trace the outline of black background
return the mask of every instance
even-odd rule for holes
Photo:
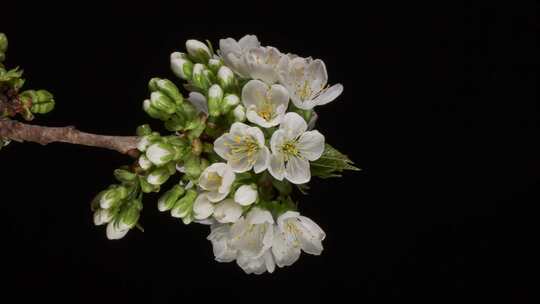
[[[309,197],[298,194],[302,213],[317,221],[327,233],[322,257],[303,255],[295,265],[260,276],[247,276],[234,264],[214,263],[206,225],[185,226],[178,220],[156,210],[157,195],[147,195],[141,222],[147,232],[132,231],[121,241],[107,241],[103,227],[93,227],[89,203],[95,193],[113,182],[112,170],[130,161],[128,157],[111,151],[59,144],[44,147],[34,144],[12,144],[0,154],[0,201],[3,260],[1,272],[7,282],[1,288],[20,297],[38,295],[45,299],[67,298],[77,302],[143,299],[147,302],[177,302],[216,296],[224,300],[298,299],[304,302],[348,297],[351,302],[394,297],[441,302],[454,299],[496,299],[502,302],[525,303],[537,292],[530,279],[535,252],[537,213],[532,211],[540,198],[540,154],[536,146],[540,119],[536,88],[539,59],[537,5],[519,8],[456,4],[438,7],[344,6],[331,3],[298,7],[273,3],[224,3],[244,8],[230,12],[208,3],[178,3],[174,6],[148,2],[144,7],[90,7],[81,3],[47,10],[26,4],[0,10],[0,28],[10,39],[7,66],[20,65],[25,71],[28,88],[43,88],[53,92],[58,103],[55,111],[32,122],[50,126],[76,125],[82,131],[130,136],[139,124],[148,122],[159,128],[140,108],[147,95],[147,81],[154,76],[177,80],[169,70],[169,53],[182,50],[186,39],[210,39],[216,47],[220,38],[256,34],[264,45],[274,45],[281,50],[325,60],[331,83],[343,83],[345,92],[336,102],[317,109],[321,117],[317,127],[335,147],[349,155],[363,171],[345,174],[344,179],[312,180]]]

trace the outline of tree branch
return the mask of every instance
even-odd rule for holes
[[[11,140],[21,142],[25,141],[38,143],[44,145],[55,142],[60,142],[81,145],[104,148],[117,151],[134,157],[138,156],[137,144],[140,138],[136,136],[113,136],[99,135],[82,132],[72,127],[47,127],[27,124],[12,120],[0,118],[0,137]]]

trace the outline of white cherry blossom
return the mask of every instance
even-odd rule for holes
[[[234,195],[234,201],[239,204],[243,206],[248,206],[252,204],[256,201],[258,197],[257,186],[255,185],[241,185],[236,191]]]
[[[326,67],[323,61],[319,59],[312,60],[311,58],[306,58],[287,56],[282,56],[279,63],[280,83],[284,85],[288,90],[292,101],[297,108],[308,110],[316,106],[327,104],[339,96],[343,91],[343,86],[340,84],[336,84],[330,87],[327,86],[328,78]]]
[[[259,80],[251,80],[242,88],[242,101],[246,109],[246,118],[251,122],[265,128],[273,127],[279,124],[285,114],[289,101],[289,94],[286,88],[279,84],[269,85]]]
[[[245,58],[246,53],[251,49],[259,47],[260,43],[255,35],[246,35],[237,41],[232,38],[220,39],[219,44],[220,48],[218,53],[220,54],[223,59],[224,63],[236,73],[243,77],[249,77],[248,67]]]
[[[309,161],[317,160],[322,154],[324,150],[324,136],[316,130],[307,131],[307,124],[301,116],[293,112],[289,112],[284,117],[279,129],[273,133],[270,143],[272,152],[269,169],[269,171],[273,177],[279,180],[286,179],[295,184],[301,184],[306,183],[310,180],[311,176]]]
[[[214,141],[214,151],[221,157],[226,160],[234,172],[245,172],[254,169],[255,173],[259,173],[267,169],[269,162],[270,154],[269,150],[265,145],[264,133],[257,127],[251,127],[241,122],[237,122],[232,124],[230,132],[224,134]]]
[[[293,211],[288,211],[278,217],[277,223],[274,227],[274,235],[272,247],[272,251],[276,264],[280,267],[290,266],[297,261],[302,250],[309,254],[320,255],[323,249],[322,242],[325,237],[324,231],[312,220]]]
[[[232,199],[226,199],[221,202],[216,204],[213,214],[214,219],[221,223],[233,223],[237,221],[241,216],[243,211],[242,206],[237,203]]]
[[[199,186],[204,190],[208,191],[206,194],[209,201],[214,202],[218,202],[222,200],[229,194],[231,186],[235,179],[235,175],[231,168],[228,164],[224,163],[214,163],[205,169],[201,174],[199,178]]]
[[[216,261],[221,262],[231,262],[235,260],[237,256],[237,250],[233,249],[229,246],[230,235],[230,231],[231,225],[227,224],[218,224],[211,226],[211,233],[207,238],[212,244],[214,256]]]
[[[246,259],[250,258],[255,259],[262,257],[271,246],[273,241],[273,225],[274,221],[269,211],[255,207],[244,217],[242,217],[232,225],[230,233],[231,238],[230,243],[231,248],[238,250]]]
[[[248,73],[251,78],[255,79],[259,79],[268,84],[273,84],[279,81],[278,65],[282,56],[278,49],[268,46],[270,47],[261,47],[253,48],[247,51],[244,58],[246,64],[248,69]]]

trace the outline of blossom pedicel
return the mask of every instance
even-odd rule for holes
[[[324,231],[313,221],[299,212],[293,197],[295,186],[303,191],[312,177],[335,177],[345,170],[358,170],[346,156],[327,144],[324,135],[314,129],[318,115],[313,108],[334,101],[344,90],[341,84],[328,85],[328,75],[324,61],[282,52],[275,47],[263,46],[255,35],[247,35],[237,41],[232,38],[220,39],[217,52],[208,44],[193,39],[186,42],[186,52],[173,52],[170,57],[170,65],[174,74],[180,78],[181,86],[168,79],[152,78],[149,83],[150,96],[143,101],[143,109],[150,117],[163,121],[165,127],[171,134],[163,135],[150,129],[149,125],[142,125],[137,130],[139,155],[134,164],[115,170],[115,176],[119,183],[111,186],[98,194],[92,203],[95,225],[107,225],[106,234],[109,239],[121,239],[133,228],[143,228],[139,224],[143,193],[159,192],[173,180],[156,204],[160,212],[169,211],[171,216],[182,220],[184,224],[197,223],[210,225],[210,235],[206,238],[211,242],[216,262],[236,262],[246,273],[260,274],[291,265],[298,260],[302,252],[319,256],[323,250]],[[180,92],[180,87],[186,88],[185,96]],[[44,104],[39,110],[47,110]]]

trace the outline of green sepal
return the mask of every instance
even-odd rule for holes
[[[328,144],[326,144],[325,149],[321,157],[315,161],[310,163],[312,176],[316,176],[321,178],[340,177],[342,176],[339,174],[345,170],[360,171],[360,169],[354,166],[352,161],[348,157],[337,150]]]

